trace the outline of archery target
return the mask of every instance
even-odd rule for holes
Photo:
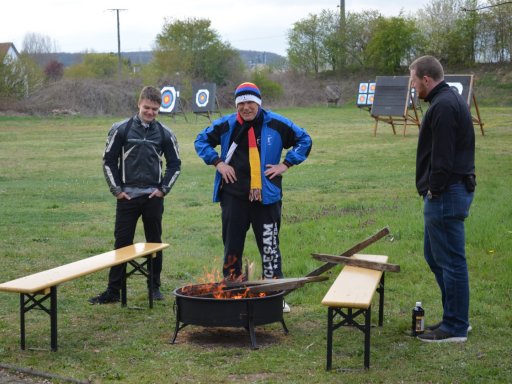
[[[374,81],[373,83],[369,83],[369,88],[368,92],[371,93],[375,93],[376,84]]]
[[[358,97],[358,105],[366,105],[367,103],[367,96],[369,95],[365,94],[359,94]]]
[[[207,89],[199,89],[196,93],[196,104],[198,107],[203,108],[207,106],[209,101],[209,90]]]
[[[369,94],[367,99],[367,103],[368,105],[372,105],[374,101],[374,94]]]
[[[458,82],[447,82],[448,85],[455,90],[461,95],[462,95],[463,90],[463,86],[462,83]]]
[[[365,93],[369,92],[368,91],[368,83],[360,83],[359,86],[359,92],[360,94]]]
[[[473,91],[473,75],[445,75],[444,78],[445,82],[453,89],[457,91],[467,103],[469,107],[471,104],[471,99]]]
[[[169,113],[171,113],[174,109],[176,104],[176,100],[177,94],[176,89],[173,87],[164,87],[161,91],[162,97],[162,101],[160,109],[160,112]]]
[[[200,113],[213,112],[216,108],[215,104],[216,100],[216,83],[201,83],[199,84],[193,84],[192,89],[192,98],[191,103],[193,113]]]

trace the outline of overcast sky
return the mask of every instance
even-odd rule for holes
[[[245,50],[266,51],[286,55],[288,32],[294,23],[308,17],[309,14],[319,14],[323,9],[339,10],[340,0],[261,0],[251,1],[213,0],[122,0],[32,0],[1,2],[0,42],[13,42],[19,51],[22,51],[24,37],[28,33],[35,33],[50,37],[59,52],[117,52],[117,25],[116,12],[109,9],[124,9],[119,12],[120,20],[121,51],[143,51],[152,50],[157,33],[161,33],[165,20],[194,18],[211,20],[213,29],[217,31],[223,41],[228,42],[235,48]],[[415,12],[430,2],[429,0],[369,0],[365,1],[345,0],[346,12],[357,12],[370,9],[379,11],[386,16],[398,16],[401,10],[406,14]]]

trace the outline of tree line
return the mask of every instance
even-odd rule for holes
[[[397,73],[415,58],[427,54],[435,56],[444,64],[467,67],[479,63],[502,63],[511,61],[512,49],[512,2],[504,2],[500,0],[489,0],[488,5],[483,7],[479,0],[433,0],[414,15],[401,14],[396,17],[385,17],[377,11],[350,12],[344,17],[333,11],[325,10],[318,14],[313,14],[295,23],[289,34],[289,42],[288,57],[290,68],[301,72],[317,74],[326,71],[348,71],[360,68],[377,70],[387,74]]]
[[[479,0],[433,0],[415,14],[386,17],[374,10],[348,12],[345,16],[327,9],[318,14],[311,14],[293,24],[289,31],[287,57],[282,64],[253,71],[250,76],[276,97],[281,93],[280,86],[268,78],[268,73],[288,71],[317,76],[322,73],[337,75],[362,69],[374,70],[383,75],[399,73],[416,57],[426,54],[436,55],[445,65],[469,67],[478,63],[510,63],[512,50],[512,2],[489,0],[484,7]],[[183,20],[167,19],[156,37],[152,63],[137,67],[125,58],[120,64],[117,54],[85,52],[81,63],[66,68],[55,59],[56,45],[49,37],[33,34],[26,35],[19,60],[0,64],[0,96],[22,98],[36,90],[63,79],[95,79],[136,78],[151,84],[179,84],[186,89],[194,82],[213,82],[220,85],[232,85],[248,78],[246,68],[237,51],[212,28],[210,20],[190,18]]]

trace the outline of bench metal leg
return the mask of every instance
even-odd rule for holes
[[[326,370],[331,370],[332,368],[333,331],[343,326],[353,326],[364,333],[364,368],[369,370],[370,362],[370,348],[371,326],[371,305],[366,309],[359,309],[355,311],[353,308],[346,308],[345,313],[342,308],[334,307],[328,307],[327,343],[327,355]],[[361,315],[364,315],[364,324],[359,324],[355,319]],[[339,321],[334,322],[339,314]]]
[[[20,346],[21,350],[25,350],[25,299],[25,295],[22,293],[20,293]]]
[[[328,309],[328,317],[327,338],[327,357],[326,370],[331,370],[332,366],[332,349],[333,327],[333,318],[335,314],[332,308],[330,306]]]
[[[369,369],[370,363],[370,347],[371,325],[371,306],[366,310],[364,312],[365,318],[364,335],[365,333],[364,344],[364,365],[365,369]]]
[[[123,286],[121,294],[122,298],[122,305],[126,307],[126,282],[128,278],[132,275],[137,274],[145,276],[149,282],[148,287],[148,295],[149,307],[153,309],[153,301],[152,288],[154,280],[154,273],[153,269],[154,259],[158,253],[153,253],[153,254],[146,256],[144,262],[139,263],[135,259],[128,262],[134,269],[125,274],[125,278],[123,282]]]
[[[51,347],[52,351],[57,351],[57,287],[51,287],[50,297],[50,313],[51,333]]]
[[[128,277],[126,273],[124,273],[121,287],[121,305],[122,307],[126,307],[127,305],[127,279]]]
[[[152,310],[153,306],[153,294],[152,290],[154,281],[153,262],[153,256],[156,256],[156,254],[152,254],[147,257],[147,262],[148,278],[149,282],[148,287],[148,292],[149,306]]]
[[[379,294],[379,316],[378,325],[381,326],[383,325],[383,319],[384,315],[383,311],[384,307],[384,294],[385,290],[384,283],[384,279],[385,273],[382,273],[381,279],[377,291]]]
[[[41,293],[29,294],[20,293],[20,348],[25,351],[26,345],[26,319],[25,314],[33,309],[37,309],[42,310],[48,314],[50,318],[50,330],[51,350],[56,352],[58,347],[57,316],[57,286],[50,287],[50,293],[48,294]],[[47,307],[43,304],[49,299],[50,301],[50,308]]]

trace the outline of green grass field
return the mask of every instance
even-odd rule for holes
[[[414,302],[423,301],[427,323],[437,322],[441,317],[440,293],[422,255],[423,227],[422,202],[416,193],[414,183],[417,127],[408,127],[406,136],[392,134],[390,126],[380,122],[376,138],[372,136],[374,123],[367,113],[354,107],[277,110],[308,130],[314,141],[309,160],[285,173],[281,246],[286,277],[301,277],[322,264],[311,257],[312,252],[338,254],[388,225],[392,234],[367,248],[364,252],[389,255],[389,262],[401,265],[401,272],[386,274],[386,298],[383,328],[372,328],[370,371],[363,371],[363,333],[346,327],[335,331],[333,371],[325,372],[327,309],[319,303],[341,267],[331,270],[329,281],[309,284],[286,297],[293,310],[284,316],[290,333],[285,336],[279,323],[258,327],[256,335],[260,350],[252,351],[246,329],[217,329],[189,326],[180,331],[176,345],[168,344],[174,330],[173,289],[200,280],[208,273],[221,273],[222,253],[219,206],[211,202],[213,171],[196,156],[192,143],[200,129],[209,124],[207,119],[189,116],[189,123],[162,115],[160,120],[174,129],[179,141],[183,164],[182,173],[165,204],[164,240],[172,245],[164,254],[163,290],[167,300],[148,310],[144,279],[136,278],[129,280],[128,304],[143,309],[123,308],[119,305],[91,306],[86,300],[106,288],[107,270],[63,284],[59,289],[59,351],[49,352],[49,320],[47,314],[32,310],[27,317],[27,346],[34,349],[19,350],[19,295],[0,292],[0,363],[97,383],[507,383],[512,375],[512,356],[510,342],[512,335],[512,148],[512,108],[480,108],[486,136],[476,129],[476,159],[478,186],[466,227],[471,296],[470,320],[473,327],[466,344],[424,344],[408,336]],[[115,200],[110,194],[102,174],[101,159],[108,129],[117,118],[66,118],[0,117],[0,283],[112,249]],[[255,263],[257,276],[261,272],[259,254],[249,231],[245,259]],[[134,240],[144,241],[141,227]]]

